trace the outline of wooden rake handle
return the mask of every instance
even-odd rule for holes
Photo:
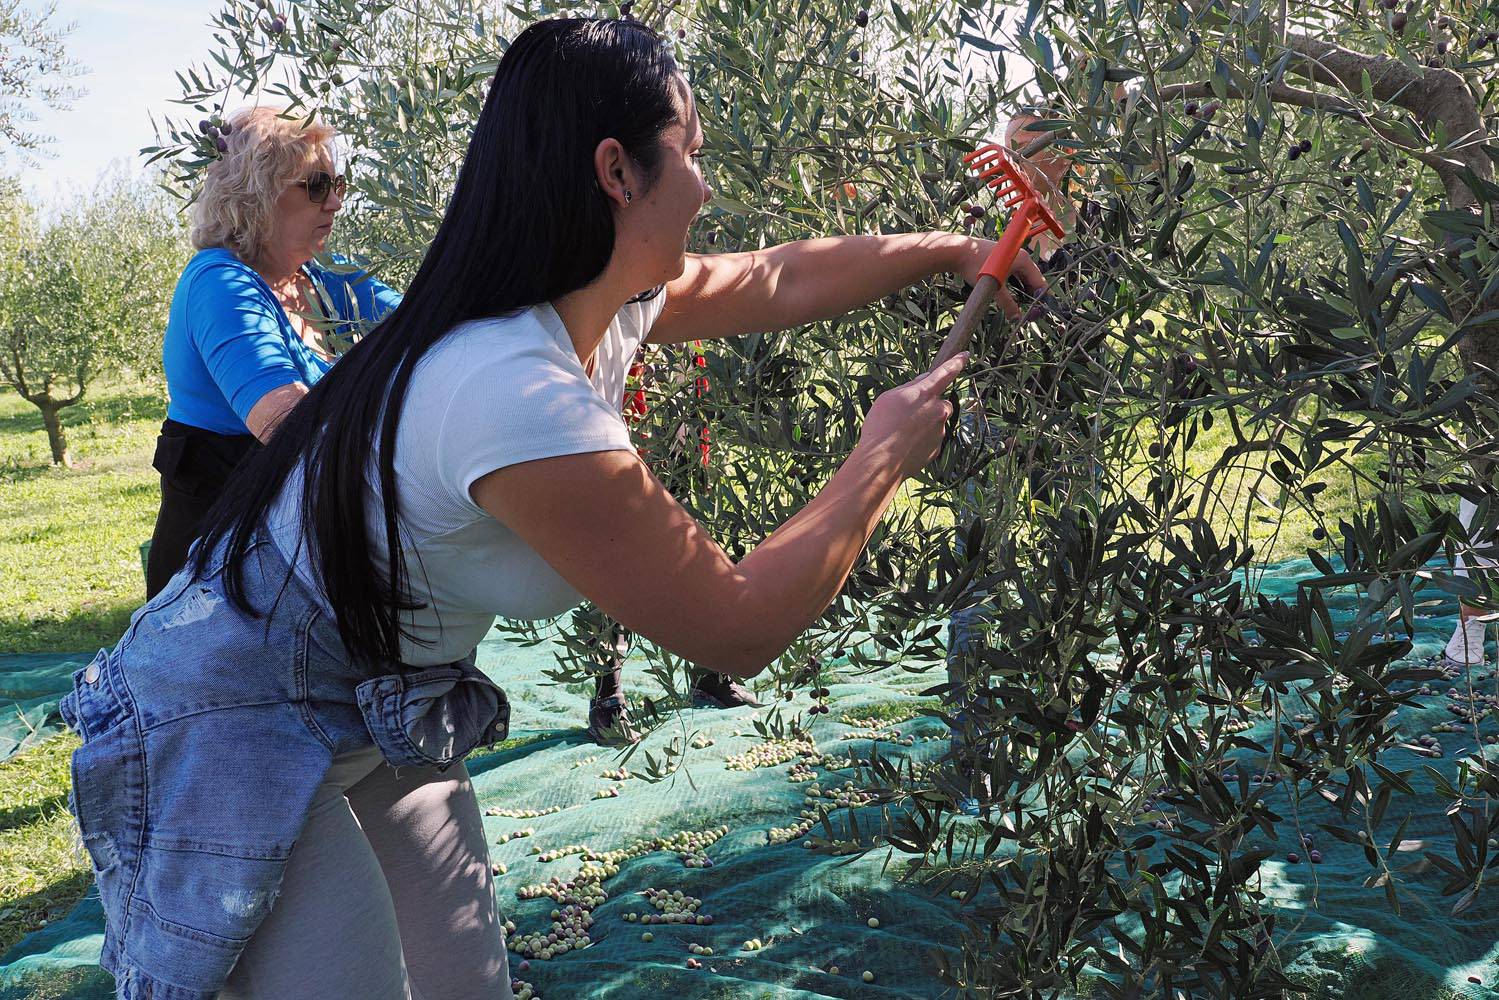
[[[999,282],[991,275],[981,274],[969,295],[957,320],[944,341],[931,367],[935,368],[968,348],[974,330],[980,317],[986,312],[999,287]]]
[[[1008,277],[1021,247],[1030,234],[1032,219],[1032,205],[1028,200],[1020,204],[985,263],[977,280],[957,320],[944,341],[933,363],[934,368],[967,349],[971,341],[973,331],[998,291],[1002,281]]]

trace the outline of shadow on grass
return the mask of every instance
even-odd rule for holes
[[[161,488],[158,482],[153,480],[124,486],[118,490],[118,495],[123,498],[130,498],[134,497],[147,498],[160,504]]]
[[[65,430],[93,424],[119,424],[127,421],[145,419],[160,421],[166,417],[166,400],[162,390],[152,387],[140,387],[128,392],[112,394],[91,399],[60,411],[60,419]],[[44,429],[40,410],[33,405],[22,401],[24,408],[15,413],[0,416],[0,434],[13,433],[42,433]]]
[[[99,649],[113,647],[128,627],[130,616],[145,602],[143,598],[72,610],[64,614],[29,618],[13,615],[0,615],[0,650],[9,653],[35,653],[46,652],[83,653],[86,659]]]
[[[67,793],[59,793],[38,800],[0,810],[0,831],[10,830],[27,825],[60,808],[66,808]]]
[[[68,915],[93,885],[94,879],[91,869],[85,868],[68,873],[63,877],[33,892],[8,901],[0,918],[0,956],[12,960],[16,957],[8,954],[21,939],[34,931],[47,929],[41,921],[51,925]]]
[[[0,463],[0,482],[13,483],[21,483],[40,478],[56,467],[49,463],[33,464],[23,464],[8,461]]]

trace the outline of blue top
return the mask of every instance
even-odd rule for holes
[[[265,279],[226,248],[201,249],[186,266],[175,288],[162,353],[169,397],[168,418],[222,434],[250,434],[245,421],[250,410],[265,393],[294,381],[312,385],[332,366],[304,343]],[[325,308],[341,322],[332,333],[342,336],[366,330],[399,304],[402,295],[335,255],[338,271],[311,262],[305,269],[325,298]]]

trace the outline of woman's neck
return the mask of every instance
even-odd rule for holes
[[[294,283],[306,261],[278,257],[267,252],[250,264],[273,289],[281,289]]]
[[[633,293],[626,292],[612,281],[601,279],[588,286],[557,298],[551,304],[558,314],[571,340],[580,362],[586,370],[591,370],[594,356],[614,317]],[[608,278],[607,269],[604,278]]]

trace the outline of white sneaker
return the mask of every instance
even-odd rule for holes
[[[1444,651],[1444,658],[1450,663],[1460,666],[1476,666],[1484,663],[1484,648],[1487,628],[1486,623],[1476,618],[1461,619]]]

